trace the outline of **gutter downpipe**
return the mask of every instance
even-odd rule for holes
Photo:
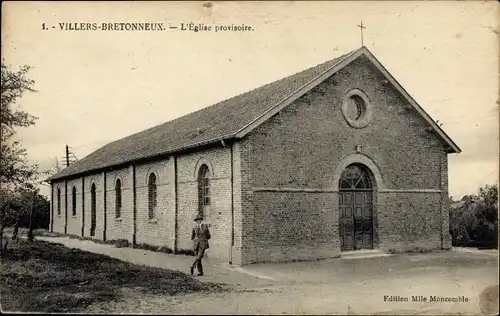
[[[67,234],[68,216],[68,199],[67,184],[67,180],[64,180],[65,192],[65,221],[64,230],[64,234]]]
[[[233,199],[234,190],[233,185],[234,187],[234,158],[233,147],[232,143],[229,144],[230,154],[230,194],[231,216],[231,231],[230,236],[229,259],[229,264],[231,265],[233,264],[233,260],[234,236],[234,197]],[[223,147],[226,147],[224,140],[220,140]]]
[[[174,254],[178,252],[178,188],[177,161],[177,156],[174,156],[174,204],[175,202],[174,211],[174,243],[173,250]]]
[[[103,201],[104,205],[103,209],[104,213],[104,226],[103,233],[102,238],[103,236],[103,241],[106,241],[107,221],[107,176],[106,171],[104,171],[103,174],[103,196]]]
[[[81,190],[82,194],[82,223],[81,232],[81,236],[84,237],[85,225],[85,187],[84,176],[82,176],[82,186]]]
[[[50,231],[53,232],[54,213],[54,195],[53,184],[51,181],[50,185],[51,183],[51,210],[50,227]]]
[[[133,202],[133,228],[132,245],[134,249],[136,245],[136,235],[137,227],[136,229],[137,211],[137,206],[136,187],[136,173],[135,164],[132,164],[132,174],[133,180],[132,178]]]

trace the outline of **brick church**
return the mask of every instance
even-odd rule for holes
[[[126,239],[135,244],[141,243],[167,247],[175,251],[191,248],[190,233],[195,215],[201,213],[213,232],[208,257],[238,265],[259,262],[315,259],[341,256],[355,250],[403,251],[415,249],[450,249],[447,154],[461,152],[457,146],[391,75],[365,46],[345,55],[195,112],[110,143],[49,178],[52,188],[51,231],[106,240]]]

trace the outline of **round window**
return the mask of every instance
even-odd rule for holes
[[[360,128],[365,127],[369,123],[371,116],[371,107],[368,98],[361,90],[357,89],[353,89],[348,92],[345,96],[342,108],[343,115],[347,122],[352,126],[356,128]]]

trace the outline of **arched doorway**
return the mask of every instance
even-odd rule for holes
[[[347,166],[344,170],[340,178],[339,185],[339,203],[340,225],[341,251],[347,251],[365,249],[373,249],[373,177],[371,171],[364,165],[355,163]]]

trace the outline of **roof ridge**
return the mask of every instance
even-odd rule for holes
[[[297,87],[317,77],[316,71],[323,73],[325,69],[359,50],[358,49],[310,66],[290,75],[284,76],[252,89],[175,118],[111,141],[97,149],[55,175],[48,179],[53,180],[101,169],[147,157],[152,154],[173,152],[224,137],[228,138],[232,137],[243,127],[257,118],[263,113],[267,113],[269,108],[273,108],[287,96],[297,91]],[[191,135],[189,131],[195,131],[201,124],[209,124],[206,133]]]
[[[251,93],[258,89],[262,89],[277,82],[307,71],[309,70],[341,58],[345,57],[350,54],[357,50],[353,50],[340,56],[325,61],[301,70],[295,73],[281,77],[265,84],[254,88],[245,92],[238,94],[226,99],[224,99],[213,104],[197,110],[193,112],[191,112],[167,122],[170,122],[182,117],[190,115],[198,112],[210,107],[219,105],[220,104],[231,100]]]

